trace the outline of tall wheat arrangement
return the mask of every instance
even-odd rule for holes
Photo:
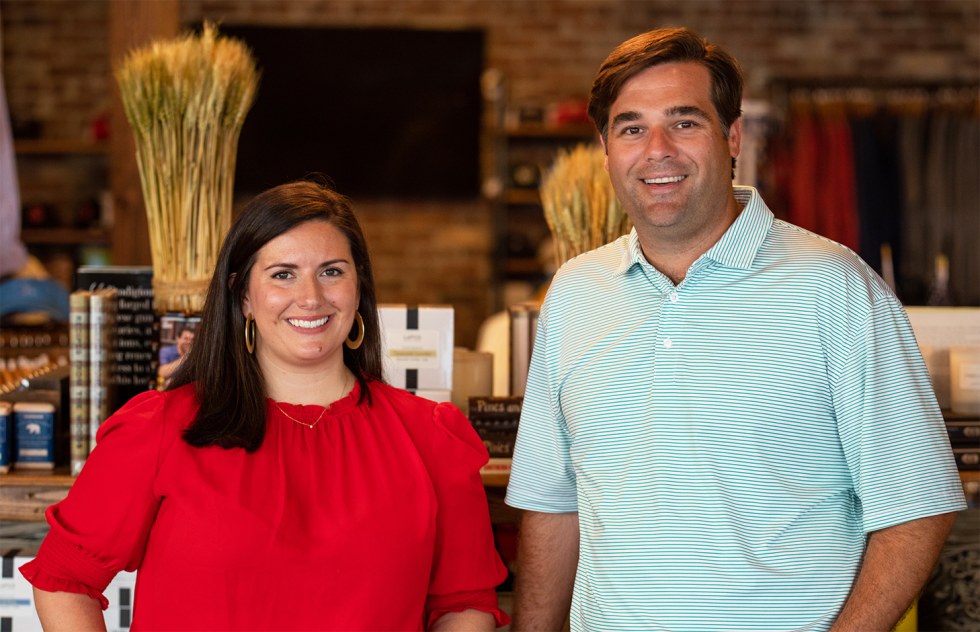
[[[545,217],[555,241],[556,264],[560,266],[569,259],[610,242],[631,230],[632,225],[621,204],[615,195],[607,172],[604,167],[604,152],[600,146],[580,144],[572,151],[560,150],[554,163],[543,178],[540,191]]]
[[[155,42],[130,52],[116,70],[125,111],[135,136],[137,160],[148,220],[154,272],[154,289],[157,310],[200,311],[219,249],[231,222],[233,186],[238,139],[244,118],[254,101],[260,76],[250,50],[240,41],[220,36],[216,26],[206,22],[201,34],[188,34],[172,40]]]

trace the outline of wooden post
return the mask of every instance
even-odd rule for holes
[[[152,261],[148,228],[138,168],[135,158],[135,144],[130,126],[125,115],[117,82],[112,75],[110,83],[112,87],[110,114],[111,136],[110,186],[112,190],[115,214],[112,235],[113,262],[118,265],[151,265]],[[176,37],[179,29],[179,0],[111,0],[109,15],[109,51],[111,73],[127,52],[154,39]]]

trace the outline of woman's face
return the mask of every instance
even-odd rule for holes
[[[359,290],[356,270],[347,239],[341,231],[325,221],[312,221],[300,225],[268,242],[259,252],[251,273],[243,304],[243,314],[253,314],[257,326],[256,355],[264,371],[274,367],[289,371],[329,368],[343,362],[343,343],[351,329],[359,302]]]

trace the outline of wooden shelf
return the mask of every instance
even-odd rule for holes
[[[511,462],[511,458],[491,458],[487,464],[481,470],[481,477],[485,487],[507,487],[509,480]]]
[[[508,128],[505,135],[512,139],[527,138],[532,139],[576,139],[589,140],[597,136],[596,128],[590,124],[576,124],[559,127],[551,127],[543,125],[534,125],[527,124],[516,127]]]
[[[522,205],[541,205],[540,195],[538,189],[508,189],[505,194],[505,200],[507,204]]]
[[[51,470],[19,470],[15,469],[5,474],[0,474],[0,487],[5,486],[64,487],[71,487],[76,477],[69,475],[69,466],[65,465]]]
[[[69,476],[69,466],[64,466],[51,470],[14,470],[6,474],[0,474],[0,520],[26,521],[28,522],[43,521],[46,508],[65,499],[76,477]]]
[[[958,472],[962,483],[971,483],[980,484],[980,471],[974,470],[966,471],[962,470]]]
[[[484,487],[506,487],[509,482],[509,473],[491,472],[480,472]]]
[[[108,141],[91,141],[71,139],[23,139],[14,141],[15,154],[26,155],[89,154],[109,154],[110,146]]]
[[[21,240],[27,244],[109,244],[111,240],[110,230],[102,229],[42,228],[29,228],[21,230]]]
[[[503,272],[510,274],[539,274],[544,272],[541,263],[535,258],[508,258],[503,263]]]

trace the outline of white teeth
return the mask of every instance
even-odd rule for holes
[[[667,177],[648,179],[643,179],[644,183],[649,184],[663,184],[675,182],[678,182],[684,179],[687,176],[675,176],[673,177]]]
[[[310,321],[294,319],[287,319],[287,322],[297,327],[310,329],[315,328],[321,326],[326,323],[329,319],[329,317],[325,317],[318,320]]]

